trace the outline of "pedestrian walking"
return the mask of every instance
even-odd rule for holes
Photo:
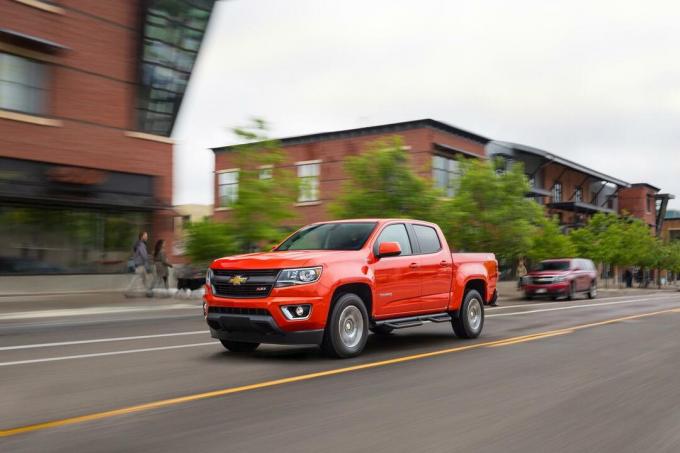
[[[518,280],[518,290],[522,290],[524,286],[524,280],[528,272],[523,258],[520,258],[516,271]]]
[[[156,279],[154,281],[154,287],[156,286],[155,283],[160,280],[167,291],[168,288],[168,282],[169,268],[174,267],[167,261],[167,257],[164,251],[164,246],[165,242],[163,239],[159,239],[156,243],[154,249],[154,262],[156,275]]]
[[[134,274],[125,294],[128,297],[132,297],[136,295],[145,293],[149,296],[149,258],[146,243],[148,239],[148,232],[141,232],[133,247],[133,255],[132,259],[134,264]],[[141,291],[138,291],[140,283],[141,285]]]

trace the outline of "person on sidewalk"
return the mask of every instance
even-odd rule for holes
[[[516,272],[517,273],[518,283],[518,290],[523,290],[524,286],[524,280],[528,272],[523,258],[520,258],[519,261]]]
[[[135,269],[133,277],[125,293],[126,297],[133,297],[142,293],[146,293],[147,297],[149,294],[149,259],[146,242],[148,239],[148,232],[141,232],[139,235],[137,240],[133,247],[133,260]],[[142,290],[138,293],[137,288],[141,282]]]
[[[154,282],[154,288],[157,280],[162,281],[164,288],[168,291],[168,282],[169,268],[174,267],[167,260],[166,255],[164,251],[164,246],[165,242],[163,239],[159,239],[156,243],[154,249],[154,262],[156,274],[156,279]]]

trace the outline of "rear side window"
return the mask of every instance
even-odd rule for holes
[[[379,244],[383,242],[399,242],[402,252],[400,256],[410,255],[412,254],[412,250],[406,228],[404,224],[394,224],[386,227],[380,234],[375,244],[374,251],[376,254],[379,247]]]
[[[436,230],[432,227],[421,225],[413,225],[416,237],[420,246],[421,253],[425,254],[437,252],[441,250],[441,245]]]

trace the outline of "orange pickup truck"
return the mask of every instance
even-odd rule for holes
[[[438,225],[421,221],[398,219],[359,219],[310,224],[295,232],[270,252],[247,254],[216,259],[207,271],[203,311],[212,336],[218,339],[229,351],[252,352],[262,343],[287,344],[318,344],[328,354],[337,357],[355,357],[364,349],[369,331],[385,336],[395,329],[418,326],[428,322],[450,322],[456,335],[462,338],[475,338],[480,335],[484,322],[484,306],[496,301],[497,261],[492,253],[451,253]]]

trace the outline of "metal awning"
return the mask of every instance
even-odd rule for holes
[[[574,201],[568,201],[566,202],[548,203],[547,206],[552,209],[557,209],[566,211],[570,211],[582,213],[593,214],[600,212],[607,213],[616,214],[616,210],[584,202]]]
[[[0,28],[0,40],[7,43],[17,45],[17,46],[29,48],[46,53],[53,54],[68,50],[68,48],[64,46],[49,40],[4,28]]]

